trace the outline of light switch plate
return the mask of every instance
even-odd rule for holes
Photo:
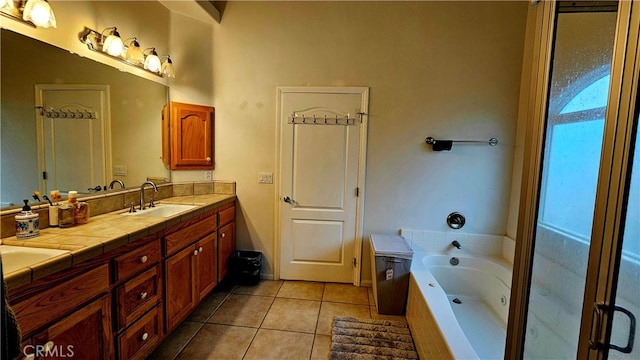
[[[269,172],[258,172],[258,183],[263,184],[272,184],[273,182],[273,173]]]
[[[127,174],[127,166],[125,165],[114,165],[114,175],[117,176],[126,176]]]

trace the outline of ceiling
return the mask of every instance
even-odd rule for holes
[[[189,0],[158,0],[162,5],[172,12],[180,14],[207,23],[213,23],[215,22],[220,23],[221,19],[221,13],[211,1]]]

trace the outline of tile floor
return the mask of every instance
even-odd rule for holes
[[[164,340],[147,359],[262,359],[329,359],[332,320],[334,316],[351,316],[364,318],[404,320],[404,316],[377,315],[371,288],[343,284],[295,281],[263,281],[254,286],[228,285],[224,288],[215,290],[185,321]]]

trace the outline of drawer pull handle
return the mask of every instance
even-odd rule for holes
[[[224,238],[226,235],[226,233],[221,233],[221,238]]]
[[[140,260],[141,263],[146,263],[148,261],[148,257],[145,255],[141,257]]]
[[[143,293],[140,293],[139,297],[142,301],[143,300],[148,296],[148,293],[146,292],[141,292]]]
[[[198,255],[198,250],[196,250],[198,249],[194,250],[194,255]]]
[[[141,339],[142,341],[146,341],[147,340],[149,336],[147,332],[146,332],[142,334]]]
[[[201,247],[199,247],[198,251],[200,254],[203,250],[203,248]]]

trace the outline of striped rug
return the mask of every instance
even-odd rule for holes
[[[382,320],[360,319],[349,317],[334,317],[331,342],[331,360],[367,360],[418,359],[418,357],[408,325],[404,322],[398,321]]]

